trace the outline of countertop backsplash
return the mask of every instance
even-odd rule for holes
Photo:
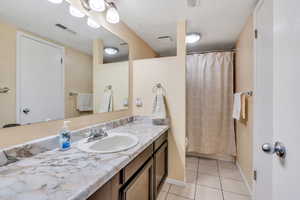
[[[22,159],[31,157],[44,152],[59,148],[59,139],[58,134],[51,136],[34,140],[23,144],[14,146],[0,150],[2,156],[0,162],[0,167],[17,161]],[[90,130],[95,128],[98,129],[105,128],[108,130],[122,126],[132,122],[135,120],[146,120],[147,122],[147,117],[135,116],[131,116],[122,118],[115,120],[101,123],[86,127],[81,129],[71,131],[71,136],[72,144],[82,139],[87,137]],[[6,160],[4,156],[6,156]]]

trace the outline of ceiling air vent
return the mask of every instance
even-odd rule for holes
[[[122,42],[121,41],[120,46],[127,46],[129,44],[125,42]]]
[[[200,5],[200,0],[187,0],[187,3],[188,7],[194,8],[195,7],[199,7]]]
[[[55,24],[56,27],[68,32],[75,35],[76,34],[78,34],[76,32],[61,24]]]
[[[157,39],[163,42],[172,42],[173,40],[171,36],[160,36],[158,37],[157,38]]]

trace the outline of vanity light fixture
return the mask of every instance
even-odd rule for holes
[[[119,51],[119,49],[114,47],[105,47],[104,50],[105,54],[110,55],[116,55]]]
[[[88,5],[89,3],[89,8],[90,6],[91,10],[99,12],[103,12],[104,11],[106,7],[105,5],[105,1],[103,0],[89,0]]]
[[[79,10],[71,5],[69,7],[69,11],[71,15],[75,17],[82,18],[86,15]]]
[[[120,17],[118,12],[114,3],[110,3],[111,6],[108,9],[106,13],[106,20],[110,23],[114,24],[119,23],[120,19]]]
[[[89,17],[87,20],[88,27],[89,26],[92,28],[96,29],[100,28],[100,25],[95,21]]]
[[[201,38],[201,37],[200,33],[189,33],[188,35],[187,33],[186,40],[187,45],[188,44],[192,44],[198,42]]]
[[[47,0],[50,2],[55,4],[59,4],[63,2],[63,0]]]
[[[115,3],[107,0],[80,0],[82,6],[86,11],[91,12],[89,11],[101,12],[105,11],[106,7],[107,9],[106,14],[106,18],[107,22],[114,24],[119,23],[120,21],[120,17],[116,7]]]

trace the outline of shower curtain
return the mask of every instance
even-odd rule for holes
[[[188,153],[194,153],[210,155],[225,155],[236,156],[236,148],[234,128],[234,122],[232,118],[233,102],[233,52],[219,52],[217,53],[213,53],[189,55],[187,57],[187,137],[188,141],[187,150]]]

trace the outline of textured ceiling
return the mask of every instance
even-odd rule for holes
[[[188,7],[187,0],[117,0],[117,5],[121,15],[121,19],[142,38],[156,51],[162,55],[175,55],[176,49],[176,25],[178,20],[186,19],[188,23],[187,32],[200,32],[202,35],[202,40],[194,46],[189,46],[188,49],[202,51],[210,50],[227,49],[233,47],[247,19],[253,11],[257,0],[199,0],[199,6],[194,8]],[[161,41],[157,40],[157,37],[167,35],[173,38],[172,42]]]
[[[64,2],[61,4],[53,4],[45,0],[1,0],[0,5],[0,20],[14,25],[22,29],[52,40],[87,53],[92,55],[92,40],[99,38],[103,40],[105,46],[113,46],[120,49],[120,54],[116,57],[111,57],[105,56],[105,61],[111,61],[115,59],[117,60],[124,57],[128,59],[128,46],[119,46],[123,41],[116,36],[102,28],[95,30],[86,25],[86,18],[77,18],[70,16],[68,8],[68,3]],[[77,33],[75,34],[59,29],[54,25],[58,23],[62,24]]]

